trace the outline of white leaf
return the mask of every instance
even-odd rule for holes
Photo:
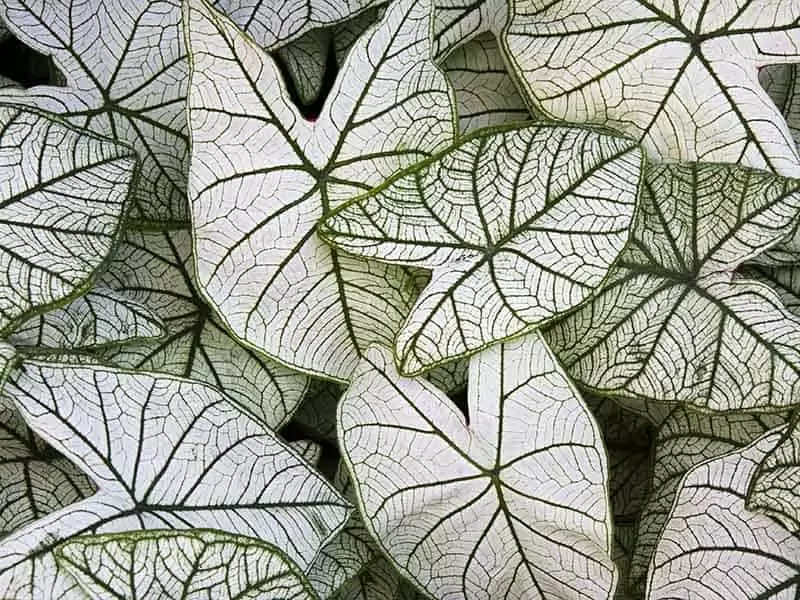
[[[700,597],[704,600],[754,600],[758,598],[787,599],[796,597],[800,578],[800,538],[769,517],[746,510],[745,499],[748,485],[758,466],[780,438],[781,431],[764,436],[747,447],[701,464],[687,473],[682,481],[650,566],[647,600],[673,600]]]
[[[471,41],[474,37],[487,33],[499,34],[507,23],[512,3],[510,0],[434,0],[434,29],[433,36],[435,56],[440,60],[444,59],[460,44]]]
[[[786,422],[780,415],[751,415],[740,413],[721,415],[708,415],[681,407],[674,410],[659,430],[656,441],[650,492],[638,523],[629,579],[631,589],[641,595],[645,587],[648,566],[678,490],[681,479],[688,471],[703,462],[744,447],[771,429]]]
[[[394,344],[401,373],[414,375],[451,359],[467,355],[539,325],[585,301],[606,278],[610,268],[626,244],[639,190],[642,156],[634,142],[586,130],[546,124],[491,130],[469,136],[442,153],[399,174],[381,187],[332,213],[319,229],[322,236],[341,249],[365,257],[433,270],[431,281],[417,299]]]
[[[99,285],[91,291],[66,305],[33,318],[16,328],[8,338],[11,343],[27,352],[42,352],[51,353],[123,344],[133,340],[162,338],[166,333],[163,322],[146,307]]]
[[[17,356],[16,349],[11,345],[3,341],[0,341],[0,393],[6,379],[16,364],[17,360]]]
[[[610,557],[611,519],[608,501],[607,460],[595,421],[538,333],[493,347],[471,358],[469,385],[469,425],[444,394],[423,380],[400,377],[388,352],[374,346],[366,356],[339,406],[339,439],[368,529],[402,573],[434,598],[607,599],[616,586],[616,572]]]
[[[179,599],[186,600],[234,600],[247,597],[281,600],[317,600],[302,572],[275,546],[250,538],[225,534],[216,531],[196,529],[184,532],[168,531],[149,531],[76,537],[56,549],[57,563],[76,580],[91,598],[112,598],[146,600]]]
[[[82,293],[88,286],[118,238],[136,168],[136,156],[129,148],[66,125],[61,121],[33,111],[0,105],[0,225],[0,338],[5,337],[20,322]]]
[[[323,86],[331,39],[330,30],[315,29],[308,32],[289,44],[278,49],[276,53],[287,70],[295,87],[300,103],[305,106],[313,104],[321,96]]]
[[[736,166],[691,164],[649,166],[633,237],[608,285],[592,301],[547,330],[546,336],[558,356],[581,385],[602,395],[646,398],[663,402],[686,402],[709,410],[777,409],[797,403],[800,392],[800,319],[787,312],[773,291],[761,283],[732,277],[732,271],[744,261],[779,242],[794,227],[800,204],[800,182]]]
[[[392,4],[379,24],[364,35],[352,50],[316,123],[305,122],[289,102],[273,60],[229,22],[199,0],[189,1],[185,19],[193,62],[189,100],[192,159],[189,181],[198,275],[201,287],[230,330],[248,343],[298,370],[346,382],[369,343],[390,343],[412,301],[412,290],[403,269],[364,262],[331,249],[315,234],[318,221],[343,201],[383,181],[395,171],[424,158],[453,140],[455,129],[448,82],[429,59],[428,24],[430,17],[429,0],[401,0]]]
[[[356,17],[360,12],[387,0],[212,0],[212,4],[231,18],[237,26],[248,33],[262,47],[271,49],[285,44],[301,36],[311,29],[332,25]]]
[[[334,51],[336,64],[340,66],[344,64],[346,58],[357,39],[365,33],[367,29],[381,19],[384,13],[385,7],[377,7],[363,11],[354,17],[336,25],[332,28],[332,32]]]
[[[113,255],[107,271],[101,278],[101,283],[150,309],[163,320],[167,328],[167,336],[163,340],[136,342],[106,350],[101,355],[105,360],[125,368],[158,371],[191,378],[214,385],[273,429],[278,429],[287,421],[301,400],[309,382],[306,377],[272,361],[260,354],[243,347],[227,332],[196,290],[193,273],[191,237],[185,229],[159,232],[128,231],[124,242]]]
[[[780,64],[782,65],[770,65],[761,69],[759,73],[759,79],[764,88],[776,104],[786,120],[795,142],[800,146],[800,70],[797,65]]]
[[[66,585],[53,560],[54,545],[82,534],[113,533],[141,529],[181,529],[210,528],[261,539],[277,546],[303,569],[309,565],[321,547],[344,525],[349,513],[347,502],[323,479],[261,423],[245,413],[210,386],[163,375],[117,371],[103,367],[62,366],[28,361],[18,376],[6,384],[5,393],[14,399],[29,425],[51,445],[90,476],[100,489],[94,496],[49,515],[5,538],[0,546],[0,595],[22,598],[59,597],[47,594]]]
[[[490,35],[482,35],[461,46],[447,57],[442,66],[455,90],[462,134],[471,133],[483,127],[494,126],[516,121],[524,121],[530,118],[529,111],[506,68],[496,39]]]
[[[378,557],[370,563],[353,578],[346,583],[332,596],[330,600],[394,600],[399,597],[400,578],[396,569],[384,557]]]
[[[74,2],[70,0],[4,0],[0,12],[21,42],[50,57],[66,78],[67,87],[37,86],[28,90],[2,90],[0,100],[36,106],[62,115],[77,125],[130,144],[142,159],[141,176],[135,189],[134,217],[155,222],[181,222],[186,220],[185,173],[187,166],[187,151],[185,107],[187,64],[179,28],[180,0],[105,0],[101,2]]]
[[[711,5],[705,0],[647,2],[643,0],[599,0],[589,4],[558,0],[551,2],[519,3],[505,35],[505,49],[532,101],[550,118],[579,123],[601,123],[640,139],[649,157],[654,160],[724,162],[769,169],[788,176],[800,176],[800,157],[785,120],[758,81],[758,68],[764,64],[800,61],[800,5],[794,0],[718,0]]]

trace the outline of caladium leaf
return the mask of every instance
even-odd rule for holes
[[[747,510],[745,504],[747,488],[759,465],[781,436],[780,430],[763,437],[749,446],[696,466],[683,479],[650,566],[647,596],[648,600],[699,598],[706,600],[753,600],[759,598],[791,598],[797,595],[800,578],[800,538],[769,517]]]
[[[424,380],[401,378],[388,352],[375,346],[363,360],[339,407],[339,438],[366,525],[383,550],[403,574],[434,598],[609,598],[617,580],[610,554],[611,518],[608,502],[607,462],[597,424],[537,332],[486,350],[471,359],[469,389],[470,425],[443,393]]]
[[[705,414],[681,407],[674,410],[659,430],[656,441],[650,493],[639,520],[635,545],[631,565],[628,587],[639,595],[643,592],[646,582],[647,570],[661,532],[667,520],[682,478],[691,469],[703,462],[745,447],[771,429],[784,423],[785,419],[780,415],[751,415],[740,413],[721,415]]]
[[[336,63],[339,67],[344,64],[346,57],[357,40],[371,26],[381,19],[385,10],[385,6],[379,6],[368,9],[361,12],[356,16],[333,27],[332,32],[333,46]]]
[[[3,341],[0,341],[0,390],[1,392],[4,383],[9,374],[16,365],[18,359],[16,349],[11,345]]]
[[[130,144],[142,159],[141,177],[135,189],[134,217],[149,221],[181,222],[186,220],[185,175],[188,159],[184,102],[186,93],[187,63],[179,28],[180,0],[116,0],[100,4],[55,0],[40,1],[10,0],[4,2],[0,11],[15,35],[26,45],[52,58],[66,78],[67,87],[37,86],[29,90],[2,90],[0,100],[32,105],[61,114],[75,124]]]
[[[187,229],[156,232],[129,231],[112,258],[107,271],[101,278],[101,283],[130,299],[149,308],[165,322],[168,334],[163,340],[137,342],[111,348],[101,353],[102,358],[121,367],[163,372],[186,377],[214,385],[273,429],[277,429],[287,421],[301,400],[308,384],[308,378],[238,344],[224,328],[196,290],[193,274],[191,237]]]
[[[461,46],[448,56],[442,66],[455,90],[461,134],[469,134],[483,127],[494,126],[516,121],[524,121],[530,118],[530,114],[511,77],[506,69],[499,45],[494,37],[488,34],[484,34]]]
[[[88,286],[118,238],[137,164],[135,154],[129,148],[65,124],[61,121],[30,110],[0,105],[0,153],[3,157],[0,167],[0,338],[7,336],[19,322],[82,293]]]
[[[318,466],[318,464],[322,455],[322,447],[317,443],[311,440],[297,440],[295,441],[289,442],[289,446],[299,455],[311,465]]]
[[[748,490],[746,507],[750,510],[761,512],[771,516],[779,521],[789,530],[796,534],[800,534],[800,476],[800,431],[796,418],[776,445],[760,463]]]
[[[605,289],[584,307],[559,322],[546,333],[549,342],[572,376],[588,389],[601,393],[671,402],[687,402],[707,410],[779,409],[797,403],[800,390],[800,319],[787,312],[773,292],[763,284],[734,277],[732,271],[744,261],[779,242],[793,228],[800,205],[800,181],[733,166],[690,163],[650,166],[631,243]]]
[[[760,70],[759,79],[762,85],[773,100],[785,118],[796,144],[800,145],[800,70],[797,65],[780,64],[782,65],[769,65]]]
[[[166,598],[231,600],[256,597],[286,600],[318,600],[304,575],[280,549],[270,544],[250,538],[225,534],[218,531],[195,529],[187,531],[145,531],[77,537],[56,548],[56,559],[59,566],[77,581],[90,598],[127,598],[141,600],[157,600]]]
[[[548,117],[580,123],[601,123],[640,139],[649,157],[655,160],[721,162],[768,169],[789,176],[800,176],[800,156],[782,115],[758,81],[758,67],[767,63],[800,62],[800,8],[794,0],[717,2],[711,10],[705,0],[654,3],[643,0],[602,0],[592,3],[590,11],[580,3],[558,0],[553,2],[518,5],[504,37],[506,50],[531,99]]]
[[[198,275],[201,288],[232,332],[248,343],[298,370],[346,382],[366,347],[373,342],[390,343],[413,299],[407,274],[400,268],[361,261],[328,248],[316,234],[317,222],[346,199],[384,181],[390,174],[423,158],[452,141],[455,134],[451,95],[446,79],[429,59],[428,21],[430,14],[429,0],[401,0],[392,4],[379,24],[360,39],[351,52],[316,123],[305,122],[289,102],[273,60],[226,19],[199,0],[188,1],[185,19],[193,63],[189,99],[192,163],[189,180]]]
[[[149,309],[111,290],[96,286],[91,291],[64,306],[32,318],[14,330],[8,339],[13,344],[27,353],[56,353],[114,345],[120,345],[132,340],[162,338],[166,333],[163,322]]]
[[[301,104],[305,106],[313,104],[321,95],[324,81],[325,73],[331,41],[330,31],[325,29],[314,29],[287,45],[280,47],[276,53],[289,74],[294,86]]]
[[[336,408],[342,392],[342,386],[333,382],[318,380],[313,380],[310,384],[305,397],[299,407],[293,415],[293,421],[298,423],[302,427],[311,432],[319,439],[336,443]]]
[[[384,557],[377,557],[367,565],[353,578],[348,581],[332,596],[330,600],[395,600],[399,598],[400,576],[396,569]]]
[[[509,19],[510,7],[514,5],[508,0],[434,0],[434,19],[433,28],[434,53],[438,60],[444,60],[455,48],[481,34],[492,33],[497,34],[502,31]]]
[[[345,523],[349,512],[348,503],[267,427],[240,409],[212,387],[172,376],[119,371],[103,367],[64,366],[30,361],[5,388],[5,394],[13,398],[29,425],[49,444],[91,476],[100,489],[94,496],[51,514],[5,538],[0,546],[0,594],[17,598],[59,597],[59,589],[70,587],[54,562],[53,549],[57,544],[82,534],[110,533],[142,529],[177,529],[210,528],[264,540],[279,547],[301,568],[307,568],[319,550]]]
[[[443,153],[410,168],[354,202],[344,205],[325,220],[319,233],[342,249],[361,256],[433,270],[431,281],[422,292],[398,334],[395,346],[401,373],[412,375],[518,334],[582,303],[603,281],[626,243],[639,191],[642,156],[634,142],[588,130],[547,124],[505,128],[468,136]]]
[[[360,12],[387,1],[385,0],[212,0],[211,4],[229,16],[238,27],[245,31],[260,45],[265,48],[277,48],[301,36],[312,29],[328,26],[356,17]]]

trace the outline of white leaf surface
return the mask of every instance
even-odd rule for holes
[[[193,274],[191,237],[187,230],[151,232],[129,230],[123,244],[117,249],[101,282],[121,295],[150,309],[165,322],[168,334],[161,340],[135,342],[109,349],[100,354],[105,360],[125,368],[158,371],[186,377],[214,385],[274,430],[285,424],[303,397],[308,385],[308,378],[270,360],[258,353],[243,347],[228,333],[197,291]]]
[[[667,402],[687,402],[700,408],[720,411],[752,409],[776,410],[796,403],[800,392],[800,319],[786,311],[776,294],[762,283],[734,277],[732,271],[744,261],[775,245],[794,228],[800,204],[800,181],[733,166],[689,163],[677,165],[652,165],[648,169],[633,238],[606,287],[593,300],[549,329],[545,335],[559,357],[582,386],[597,393]]]
[[[209,530],[149,531],[77,537],[65,543],[56,550],[57,563],[78,582],[90,598],[112,598],[146,600],[179,599],[186,600],[235,600],[243,598],[256,598],[288,600],[318,600],[302,572],[275,546],[250,538],[225,534]]]
[[[686,474],[682,481],[650,566],[647,595],[648,600],[674,600],[692,598],[707,600],[754,600],[758,598],[787,599],[797,596],[800,579],[800,538],[769,517],[746,510],[745,499],[748,485],[758,466],[780,438],[781,430],[763,437],[745,448],[700,464]]]
[[[435,57],[440,60],[445,59],[455,48],[479,35],[489,33],[497,34],[501,32],[508,21],[513,3],[509,0],[434,0],[434,27],[433,36]]]
[[[129,148],[66,125],[61,121],[30,110],[0,104],[0,338],[7,336],[20,322],[82,293],[88,286],[118,239],[136,169],[136,156]]]
[[[129,144],[136,150],[142,162],[141,176],[134,191],[133,217],[153,222],[183,222],[188,218],[185,193],[185,182],[188,156],[185,109],[187,66],[180,28],[180,0],[105,0],[101,2],[74,2],[70,0],[6,0],[0,7],[0,12],[20,41],[41,53],[50,56],[66,79],[67,87],[37,86],[28,90],[1,90],[0,101],[33,105],[62,115],[74,124]]]
[[[784,119],[758,80],[758,69],[762,64],[800,62],[800,5],[794,0],[720,0],[711,5],[705,0],[687,0],[680,2],[633,0],[600,0],[589,4],[564,0],[518,3],[504,39],[506,51],[532,101],[550,118],[579,123],[598,123],[615,128],[640,140],[651,160],[723,162],[768,169],[787,176],[800,176],[800,156]]]
[[[185,529],[210,528],[264,540],[282,549],[300,568],[307,568],[321,547],[344,525],[349,513],[347,502],[319,475],[264,426],[210,386],[163,375],[119,371],[103,367],[61,366],[27,361],[19,375],[6,384],[5,393],[13,398],[29,425],[52,446],[88,474],[100,489],[94,496],[49,515],[9,535],[0,545],[0,595],[24,598],[57,597],[60,589],[70,586],[55,564],[52,549],[59,543],[79,535],[153,529]]]
[[[369,343],[390,343],[413,299],[406,273],[399,268],[361,261],[331,249],[315,234],[318,221],[345,200],[383,181],[398,169],[422,159],[451,142],[455,134],[450,90],[445,78],[429,58],[428,24],[430,17],[429,0],[402,0],[392,4],[379,24],[360,39],[350,54],[316,123],[305,122],[289,102],[273,60],[227,20],[199,0],[188,1],[185,19],[193,60],[189,100],[192,159],[189,181],[199,286],[231,331],[250,345],[299,370],[346,382]]]
[[[8,339],[14,345],[28,353],[35,352],[57,353],[63,351],[79,350],[126,343],[134,340],[162,338],[166,333],[163,322],[151,311],[141,304],[132,301],[113,291],[97,286],[89,292],[66,305],[32,318],[15,329]]]
[[[489,34],[484,34],[468,42],[451,53],[441,65],[455,90],[461,134],[469,134],[483,127],[494,126],[516,121],[524,121],[530,119],[530,113],[505,66],[501,50],[495,38]]]
[[[248,33],[263,48],[276,48],[298,38],[308,31],[317,28],[332,25],[355,17],[364,10],[381,3],[386,0],[213,0],[212,4],[231,18],[237,26]]]
[[[339,411],[339,440],[368,529],[402,574],[439,600],[503,598],[523,599],[608,598],[616,586],[616,571],[610,557],[611,529],[606,457],[595,421],[537,332],[489,349],[471,359],[469,386],[469,425],[444,394],[423,380],[402,378],[393,367],[391,354],[377,347],[371,349],[341,401]]]
[[[626,243],[639,191],[643,155],[632,141],[582,129],[546,124],[489,130],[464,138],[445,152],[400,173],[384,185],[335,211],[320,227],[321,236],[343,250],[363,257],[433,270],[431,280],[416,301],[394,344],[401,373],[414,375],[452,359],[465,356],[541,324],[585,301],[603,281]]]
[[[636,541],[632,554],[629,587],[640,596],[646,584],[647,570],[661,532],[667,520],[682,478],[687,472],[703,462],[742,448],[786,421],[779,415],[751,415],[740,413],[721,415],[704,414],[680,406],[672,412],[660,429],[656,440],[650,491],[637,526]]]
[[[334,51],[336,63],[339,66],[343,65],[348,54],[359,37],[365,33],[367,29],[376,23],[383,15],[385,10],[385,6],[371,8],[361,12],[356,16],[332,27],[332,35]]]

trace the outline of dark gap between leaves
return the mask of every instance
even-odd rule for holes
[[[25,45],[13,36],[9,36],[0,43],[0,75],[8,78],[26,88],[38,85],[64,85],[65,78],[50,57],[42,54]]]

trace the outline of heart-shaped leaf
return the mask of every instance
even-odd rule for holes
[[[531,99],[548,117],[580,123],[601,123],[640,139],[650,159],[737,163],[746,166],[766,168],[788,176],[800,176],[800,156],[783,117],[758,80],[758,67],[767,63],[800,62],[800,6],[793,0],[744,0],[715,2],[710,9],[707,0],[687,0],[672,3],[641,0],[599,0],[588,6],[568,0],[518,4],[505,36],[506,51]]]
[[[145,529],[179,529],[210,528],[264,540],[278,547],[303,569],[309,565],[320,549],[343,525],[349,513],[347,502],[267,427],[243,411],[210,386],[164,375],[118,371],[104,367],[62,366],[30,361],[5,387],[5,394],[13,398],[28,424],[52,446],[92,478],[100,490],[93,496],[49,515],[5,538],[0,546],[0,594],[20,599],[56,597],[70,585],[54,563],[53,547],[78,535]]]
[[[187,65],[179,28],[180,0],[131,0],[95,3],[54,0],[31,2],[27,0],[7,0],[0,7],[0,12],[17,38],[35,50],[51,57],[66,79],[67,87],[37,86],[31,90],[2,90],[0,100],[33,105],[62,115],[74,123],[131,145],[142,159],[141,177],[135,189],[133,217],[150,221],[182,222],[186,220],[185,175],[188,159],[184,102],[186,93]]]
[[[77,581],[90,598],[112,598],[146,600],[158,600],[170,598],[186,600],[234,600],[248,597],[281,600],[317,600],[316,596],[302,572],[277,547],[255,539],[208,530],[195,529],[187,531],[145,531],[77,537],[56,548],[56,559],[59,566]]]
[[[631,242],[609,282],[596,298],[549,329],[546,335],[556,353],[580,384],[598,393],[651,399],[664,402],[687,402],[706,410],[779,409],[796,403],[800,397],[800,319],[785,310],[776,294],[765,285],[733,276],[732,271],[743,262],[777,243],[793,229],[800,206],[800,182],[736,166],[695,164],[653,165],[647,169],[645,190]]]
[[[647,600],[669,600],[700,597],[704,600],[752,600],[762,598],[789,598],[796,596],[800,579],[800,538],[769,517],[746,510],[745,499],[748,486],[758,466],[781,437],[781,430],[766,435],[747,447],[700,464],[684,476],[650,566]]]
[[[524,121],[530,119],[530,112],[526,106],[505,66],[499,45],[492,35],[484,34],[461,46],[448,56],[442,66],[455,91],[461,134],[469,134],[483,127],[495,126],[516,121]]]
[[[660,535],[679,489],[682,477],[693,468],[703,462],[742,448],[757,439],[771,429],[784,423],[785,419],[779,415],[755,415],[741,414],[716,415],[704,414],[679,406],[670,415],[659,430],[656,441],[650,492],[639,519],[632,558],[628,587],[640,597],[646,584],[647,570]]]
[[[444,394],[422,379],[403,379],[395,370],[390,353],[374,346],[366,356],[339,406],[339,442],[352,477],[363,518],[381,548],[403,573],[434,598],[469,599],[504,598],[608,598],[615,588],[616,572],[610,557],[611,519],[608,499],[607,460],[596,423],[537,332],[489,349],[471,358],[469,382],[469,425]]]
[[[331,249],[315,234],[318,221],[343,201],[383,181],[398,169],[420,160],[454,140],[455,130],[450,89],[444,76],[430,60],[428,29],[430,0],[401,0],[391,5],[379,25],[360,38],[350,54],[316,123],[305,122],[288,100],[273,60],[230,22],[199,0],[188,1],[185,21],[191,48],[192,70],[189,100],[192,159],[189,181],[199,284],[225,323],[240,339],[298,370],[346,382],[370,342],[390,343],[412,301],[412,288],[402,268],[365,263]]]
[[[417,299],[395,342],[400,372],[413,375],[444,362],[470,353],[539,325],[586,300],[603,281],[626,243],[639,190],[642,156],[634,142],[588,130],[551,125],[528,125],[469,135],[443,153],[414,166],[363,197],[336,210],[319,229],[324,238],[343,250],[363,256],[433,270],[431,281]]]
[[[136,169],[136,156],[129,148],[70,126],[57,119],[30,110],[0,105],[0,262],[0,339],[6,337],[20,322],[84,292],[117,241]]]
[[[17,347],[29,353],[57,353],[124,344],[133,340],[162,338],[166,333],[163,322],[151,311],[144,306],[108,289],[95,286],[91,291],[66,305],[33,318],[16,328],[8,339]]]
[[[163,320],[167,328],[167,335],[163,340],[138,342],[112,348],[101,353],[104,359],[121,367],[163,372],[194,379],[216,386],[271,428],[277,429],[284,425],[302,399],[308,384],[308,378],[270,360],[258,353],[243,347],[227,332],[196,290],[193,272],[191,236],[187,230],[164,231],[128,231],[124,241],[112,257],[107,272],[101,277],[101,283],[130,299],[149,308]]]

